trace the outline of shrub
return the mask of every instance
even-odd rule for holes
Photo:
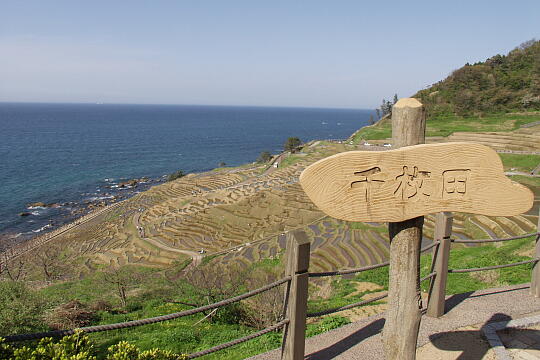
[[[182,170],[179,170],[173,173],[168,175],[167,180],[168,181],[172,181],[182,177],[186,175],[185,174]]]
[[[187,356],[175,354],[170,351],[166,350],[162,350],[155,348],[150,350],[142,351],[142,352],[135,346],[125,341],[122,341],[108,348],[108,353],[107,360],[178,360],[187,359]]]
[[[35,292],[25,286],[23,283],[10,281],[0,281],[0,334],[6,335],[8,334],[28,332],[43,329],[44,327],[42,320],[45,302],[41,298],[37,296]]]
[[[112,305],[108,302],[104,300],[97,300],[90,305],[90,309],[94,311],[107,311],[105,312],[111,311],[112,307]]]
[[[267,151],[262,151],[256,161],[259,163],[265,163],[269,162],[272,158],[272,157],[271,153]]]
[[[52,338],[47,338],[41,339],[35,347],[24,346],[19,348],[15,348],[7,344],[0,342],[0,352],[4,357],[1,359],[18,360],[96,360],[94,353],[94,346],[86,335],[80,331],[72,335],[64,337],[55,343]]]
[[[51,328],[58,330],[62,329],[75,328],[86,326],[88,326],[95,316],[94,312],[86,308],[87,307],[75,299],[65,304],[63,304],[52,310],[46,317],[46,321]]]
[[[90,340],[89,337],[81,331],[77,331],[75,334],[64,337],[57,342],[50,338],[41,339],[38,344],[34,347],[25,346],[17,348],[5,343],[0,337],[0,358],[8,360],[97,360],[94,345]],[[107,351],[106,360],[182,360],[187,359],[186,355],[175,354],[170,351],[162,350],[155,348],[150,350],[142,351],[135,346],[125,341],[122,341],[117,344],[110,346]]]

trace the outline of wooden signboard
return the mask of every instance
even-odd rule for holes
[[[354,151],[337,154],[316,162],[304,170],[300,177],[301,186],[313,202],[324,212],[333,217],[349,221],[378,222],[397,222],[432,213],[443,211],[452,211],[481,214],[491,216],[511,216],[525,212],[532,207],[534,196],[529,189],[508,179],[504,174],[501,160],[495,151],[486,146],[470,143],[441,143],[416,145],[388,151]]]

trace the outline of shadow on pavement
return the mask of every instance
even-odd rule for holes
[[[478,330],[454,331],[436,333],[429,336],[431,343],[437,348],[444,351],[451,351],[456,352],[460,351],[462,353],[455,360],[482,360],[490,348],[489,344],[480,341],[483,336],[482,328],[492,322],[508,322],[513,319],[506,314],[500,313],[496,313]]]
[[[306,356],[305,360],[324,360],[331,359],[337,356],[366,339],[382,331],[385,321],[384,319],[378,319],[369,324],[332,345],[328,347]]]

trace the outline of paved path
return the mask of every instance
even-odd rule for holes
[[[436,347],[440,351],[456,355],[451,357],[439,356],[421,356],[420,350],[418,359],[490,359],[486,345],[472,343],[467,340],[476,338],[481,341],[479,328],[487,322],[502,321],[524,317],[540,311],[540,298],[535,298],[529,295],[529,284],[524,284],[449,296],[447,300],[447,310],[444,316],[437,319],[423,316],[418,341],[419,348],[424,345]],[[381,339],[381,331],[384,325],[384,313],[382,313],[308,339],[306,343],[306,359],[313,360],[340,359],[344,360],[365,359],[385,359]],[[279,359],[279,349],[255,356],[251,360],[262,360]],[[438,341],[450,337],[451,341]]]

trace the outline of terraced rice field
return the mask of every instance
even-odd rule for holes
[[[323,218],[303,228],[311,241],[311,248],[310,271],[328,271],[365,266],[382,262],[388,260],[389,246],[387,224],[366,224],[360,228],[355,228],[351,223],[331,218]],[[462,239],[481,238],[499,238],[525,234],[535,231],[537,217],[530,215],[522,215],[511,217],[487,217],[468,214],[454,213],[453,237]],[[215,258],[213,261],[228,264],[234,263],[242,266],[246,266],[255,261],[267,258],[272,258],[284,252],[286,244],[285,233],[258,242],[240,247]],[[433,240],[434,226],[434,216],[430,215],[425,218],[424,231],[424,245],[428,244]]]
[[[196,252],[203,249],[206,255],[212,254],[219,255],[213,261],[225,263],[235,263],[246,266],[256,260],[278,256],[285,248],[285,232],[302,227],[311,239],[311,271],[324,271],[363,266],[387,260],[389,248],[386,224],[353,224],[325,217],[306,196],[298,183],[298,177],[305,167],[315,161],[335,153],[355,149],[354,146],[319,141],[316,145],[306,146],[300,157],[297,153],[286,167],[265,171],[265,167],[257,165],[190,175],[155,187],[97,213],[87,221],[71,228],[51,240],[89,270],[97,264],[165,266],[188,258],[178,250]],[[479,238],[511,236],[533,231],[536,223],[536,217],[527,215],[505,218],[493,218],[455,213],[453,232],[456,238]],[[425,244],[429,243],[433,235],[433,217],[427,215],[424,228]],[[36,243],[29,256],[47,243]]]

